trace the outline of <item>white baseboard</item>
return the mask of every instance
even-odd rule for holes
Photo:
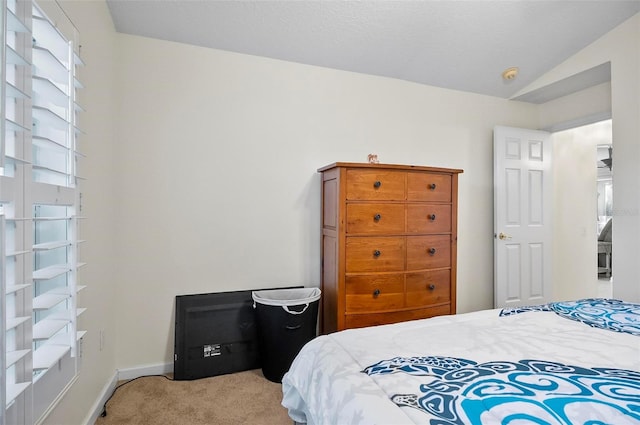
[[[118,381],[134,379],[146,375],[160,375],[174,372],[173,371],[173,363],[168,363],[164,364],[150,365],[140,367],[121,369],[115,371],[112,379],[108,382],[105,385],[98,400],[93,405],[90,413],[84,421],[85,425],[94,425],[99,416],[103,413],[103,409],[105,404],[113,394],[117,386]]]
[[[166,363],[162,364],[150,365],[138,367],[123,369],[119,369],[117,372],[118,380],[125,380],[134,379],[142,376],[151,375],[161,375],[169,373],[173,373],[173,363]]]
[[[104,406],[107,401],[113,393],[117,385],[118,377],[118,373],[119,372],[115,371],[113,377],[110,382],[107,382],[104,387],[99,398],[93,406],[84,422],[87,425],[93,425],[97,421],[98,417],[102,414]]]

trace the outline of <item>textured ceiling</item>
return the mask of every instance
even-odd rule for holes
[[[162,0],[107,0],[117,32],[125,33],[307,64],[399,79],[435,86],[508,98],[530,83],[640,10],[640,0],[622,1],[611,0],[565,1],[522,0],[502,1],[401,1],[266,1]],[[502,70],[515,66],[521,69],[516,80],[506,81],[501,78]]]

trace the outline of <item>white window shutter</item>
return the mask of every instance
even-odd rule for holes
[[[32,424],[42,421],[77,377],[80,365],[78,342],[84,332],[78,328],[78,317],[84,310],[78,306],[78,292],[85,286],[78,283],[81,273],[80,207],[82,178],[78,175],[79,163],[83,157],[78,148],[78,138],[82,136],[78,123],[82,110],[76,96],[82,86],[78,77],[78,67],[82,65],[79,53],[78,32],[63,13],[55,16],[57,26],[36,3],[29,0],[7,0],[3,6],[3,32],[2,97],[6,100],[2,106],[0,157],[0,222],[1,254],[0,273],[2,288],[0,297],[1,327],[4,337],[1,347],[2,371],[0,404],[3,408],[0,423]]]

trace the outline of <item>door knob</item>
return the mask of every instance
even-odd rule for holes
[[[513,238],[511,236],[506,234],[502,232],[500,232],[498,236],[499,239],[501,240],[505,240]]]

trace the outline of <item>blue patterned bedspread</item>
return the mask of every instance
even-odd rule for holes
[[[380,362],[365,368],[363,372],[371,376],[398,373],[429,377],[420,387],[418,394],[395,394],[390,398],[396,405],[421,410],[428,414],[429,425],[521,424],[567,424],[602,425],[640,424],[640,372],[607,368],[588,368],[540,360],[498,361],[479,363],[467,359],[437,356],[424,357],[398,357]]]
[[[552,311],[564,318],[584,323],[592,327],[598,328],[640,336],[640,304],[631,303],[610,299],[593,298],[574,301],[558,302],[540,305],[502,309],[499,316],[508,316],[533,311]]]
[[[362,370],[370,376],[399,373],[428,377],[415,394],[392,394],[391,399],[397,406],[414,408],[429,414],[429,425],[520,424],[562,424],[603,425],[640,424],[640,372],[608,367],[590,368],[557,362],[527,359],[516,361],[494,361],[481,363],[465,358],[438,356],[397,357],[381,361]],[[584,299],[579,301],[560,302],[501,310],[500,317],[535,311],[553,312],[561,317],[586,324],[592,327],[640,336],[640,305],[611,299]]]
[[[640,425],[640,305],[615,300],[590,299],[507,310],[486,310],[380,326],[348,330],[318,337],[304,347],[283,379],[283,403],[294,420],[320,425],[329,424],[369,425],[374,424],[415,425],[539,425],[543,424],[560,425]]]

